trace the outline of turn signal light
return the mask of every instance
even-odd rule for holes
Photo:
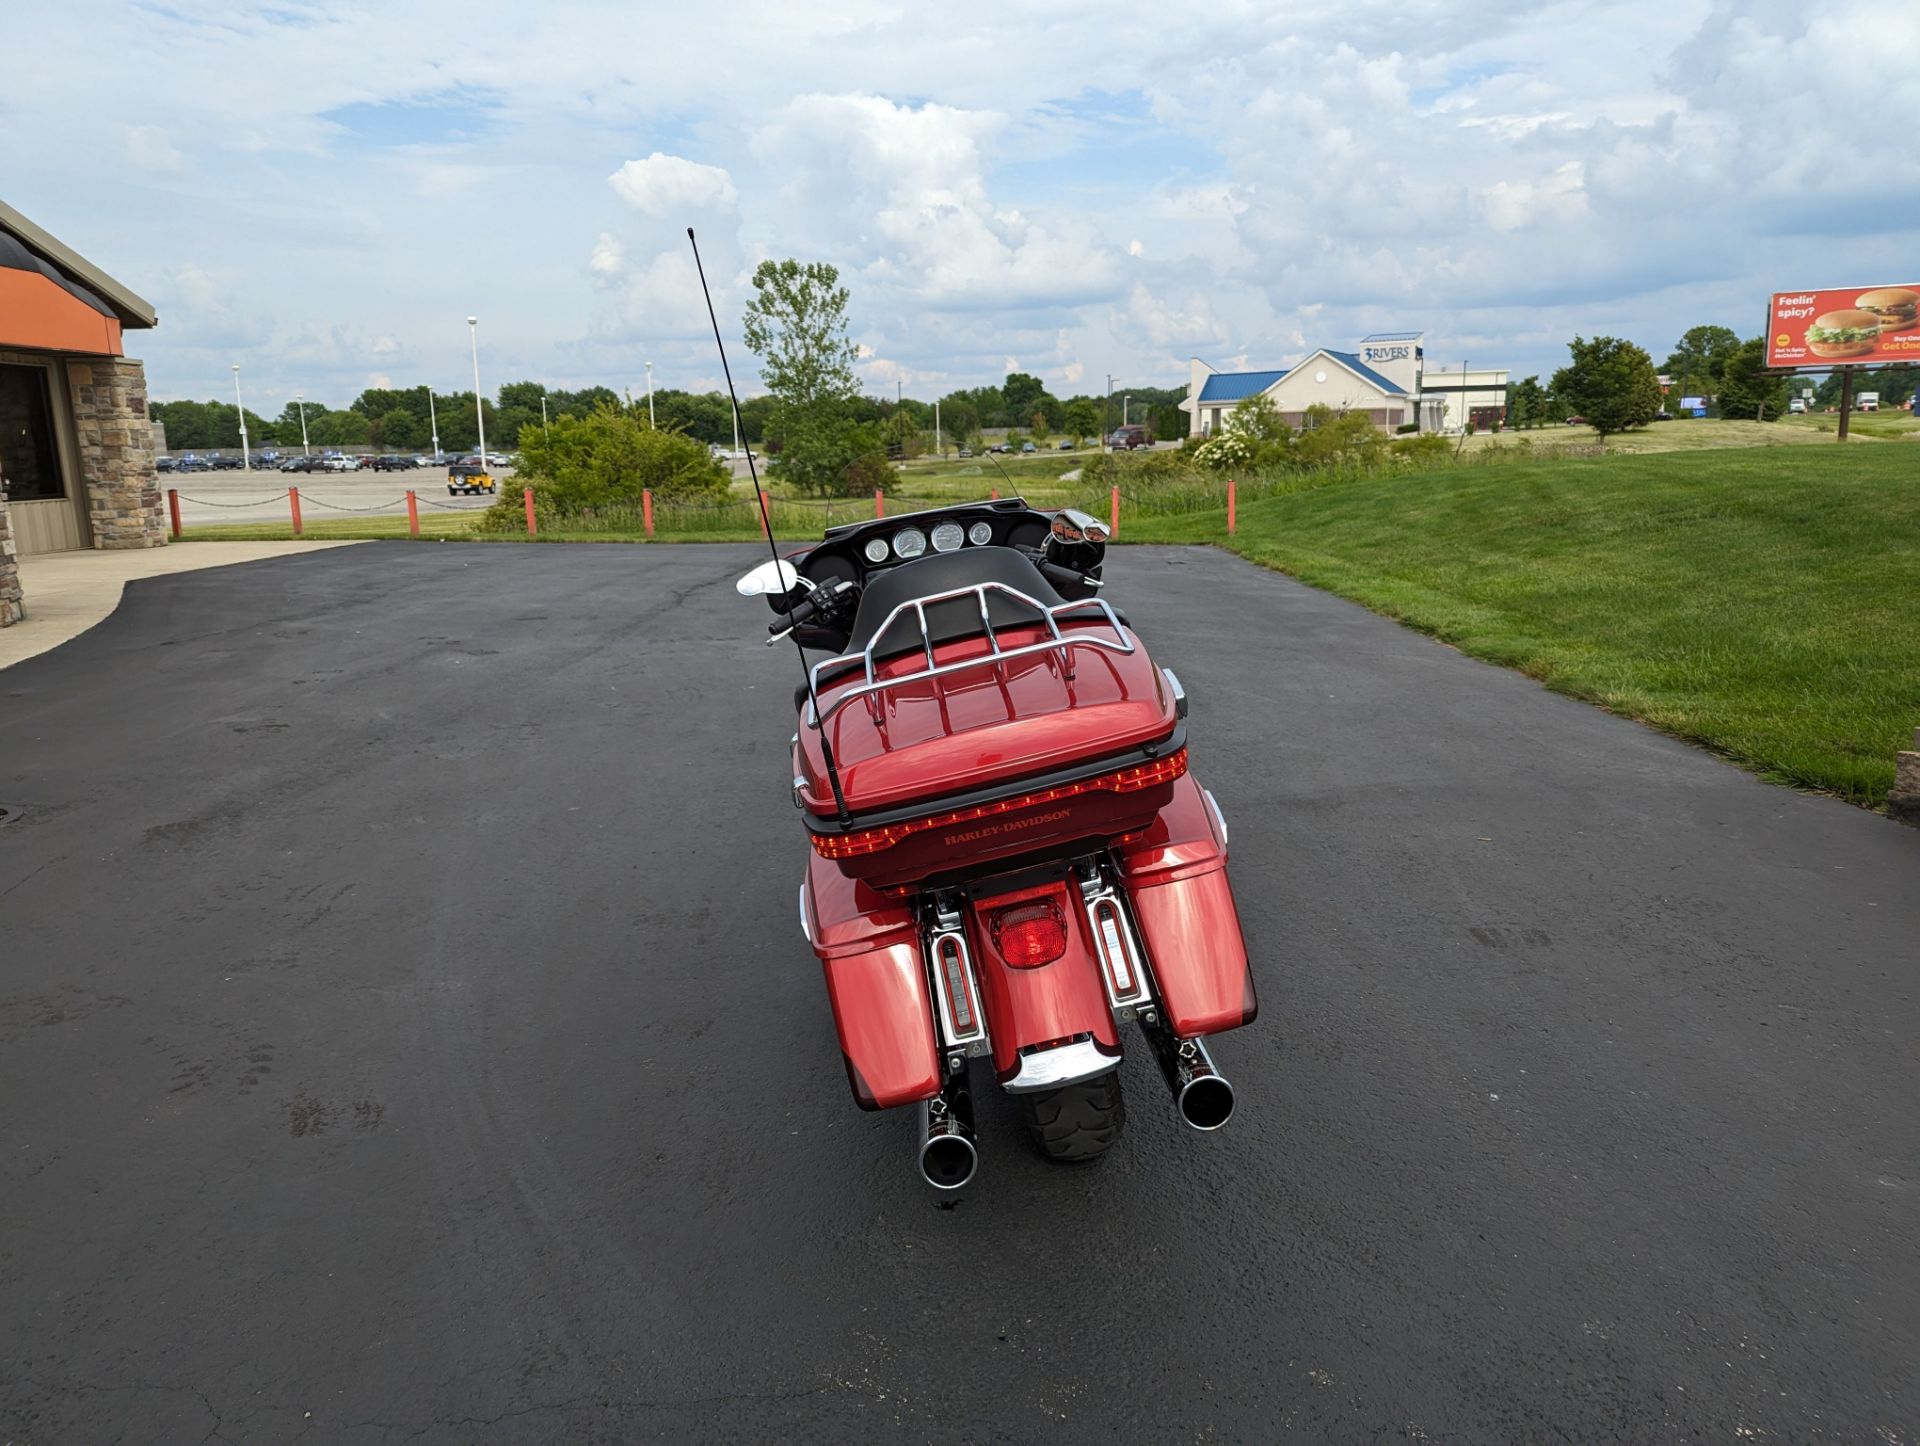
[[[1010,966],[1021,968],[1033,968],[1053,962],[1064,954],[1067,942],[1064,920],[1056,904],[1043,900],[1000,910],[993,917],[992,930],[995,947]]]
[[[1132,793],[1173,781],[1185,775],[1188,769],[1187,749],[1183,748],[1152,762],[1109,772],[1089,779],[926,818],[839,834],[810,834],[812,846],[823,858],[840,859],[873,854],[891,847],[914,834],[959,823],[971,822],[1102,791]]]

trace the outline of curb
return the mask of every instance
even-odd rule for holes
[[[1889,796],[1887,810],[1889,818],[1920,828],[1920,729],[1916,729],[1914,741],[1915,751],[1902,751],[1896,754],[1896,779]]]

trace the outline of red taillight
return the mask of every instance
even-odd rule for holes
[[[1042,900],[1000,910],[993,915],[992,930],[995,947],[1007,964],[1021,968],[1032,968],[1053,962],[1064,954],[1067,941],[1064,919],[1057,905],[1049,901]]]
[[[913,834],[953,824],[969,822],[1101,791],[1124,793],[1135,792],[1176,780],[1188,772],[1187,750],[1182,748],[1150,763],[1129,767],[1077,782],[934,816],[835,835],[814,833],[810,837],[815,851],[824,858],[839,859],[881,852]]]

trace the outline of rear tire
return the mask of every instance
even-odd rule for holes
[[[1050,1091],[1018,1095],[1029,1136],[1044,1156],[1058,1162],[1084,1162],[1099,1158],[1117,1141],[1126,1120],[1119,1071],[1096,1079]]]

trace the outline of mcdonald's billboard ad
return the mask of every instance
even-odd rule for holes
[[[1920,361],[1920,281],[1909,285],[1817,290],[1773,294],[1771,301],[1767,337],[1767,366],[1786,369],[1825,369],[1841,366]]]

